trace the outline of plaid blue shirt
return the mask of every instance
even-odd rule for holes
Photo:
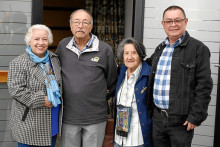
[[[73,46],[77,48],[78,49],[78,53],[81,54],[88,48],[91,46],[95,38],[93,34],[90,34],[91,39],[90,37],[90,39],[83,49],[81,51],[75,41],[75,37],[73,35]]]
[[[162,53],[162,54],[158,62],[155,77],[154,84],[154,88],[153,92],[154,102],[156,106],[162,109],[168,109],[169,105],[169,100],[170,82],[170,75],[171,67],[172,55],[175,47],[179,45],[184,37],[185,36],[185,32],[184,35],[179,38],[174,44],[170,46],[168,38],[167,37],[163,43],[164,44],[166,44],[166,46]]]

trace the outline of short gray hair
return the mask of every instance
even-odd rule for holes
[[[49,44],[50,46],[53,42],[53,35],[49,27],[46,26],[41,24],[38,24],[34,25],[29,28],[27,33],[26,33],[24,41],[25,41],[27,46],[28,46],[33,34],[32,35],[33,30],[39,29],[43,29],[47,31],[48,32],[48,36]]]
[[[126,38],[128,39],[124,39],[119,45],[117,51],[117,57],[119,60],[119,61],[123,63],[123,59],[124,47],[126,44],[133,44],[138,54],[141,59],[142,62],[146,56],[145,46],[139,41],[133,38]]]
[[[81,11],[83,11],[87,13],[87,15],[88,13],[91,19],[91,23],[90,21],[91,25],[93,25],[93,19],[92,14],[88,11],[84,9],[78,9],[74,11],[73,11],[70,16],[70,20],[69,20],[71,24],[72,15],[73,16],[76,12]]]

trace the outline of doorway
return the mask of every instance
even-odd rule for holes
[[[49,27],[52,31],[54,39],[53,44],[48,48],[52,51],[55,51],[60,40],[61,41],[63,38],[72,36],[72,34],[70,30],[69,21],[69,17],[74,10],[81,9],[85,9],[86,4],[85,0],[76,1],[74,0],[67,0],[63,1],[57,0],[44,0],[43,3],[43,24],[44,24]]]

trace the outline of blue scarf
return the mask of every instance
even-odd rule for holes
[[[48,49],[45,53],[44,57],[42,58],[39,57],[35,55],[32,51],[30,46],[29,45],[26,49],[26,51],[29,55],[31,59],[34,63],[45,63],[49,61],[49,52]]]
[[[44,57],[42,58],[39,57],[33,53],[30,46],[29,45],[26,49],[26,51],[29,55],[31,59],[34,63],[40,63],[40,67],[42,68],[44,74],[46,87],[47,91],[48,99],[49,102],[52,102],[53,106],[56,107],[57,107],[58,104],[61,104],[60,98],[61,96],[58,86],[57,82],[54,75],[52,74],[49,75],[48,70],[47,68],[48,67],[49,69],[49,59],[50,60],[49,56],[49,52],[48,49],[45,53]],[[46,68],[46,66],[44,65],[48,65]]]

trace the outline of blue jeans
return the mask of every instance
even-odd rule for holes
[[[44,146],[47,147],[55,147],[56,141],[56,139],[57,135],[56,135],[52,137],[52,145],[50,146]],[[23,144],[18,142],[18,147],[39,147],[37,146],[29,145]],[[42,147],[42,146],[41,145],[41,147]]]

